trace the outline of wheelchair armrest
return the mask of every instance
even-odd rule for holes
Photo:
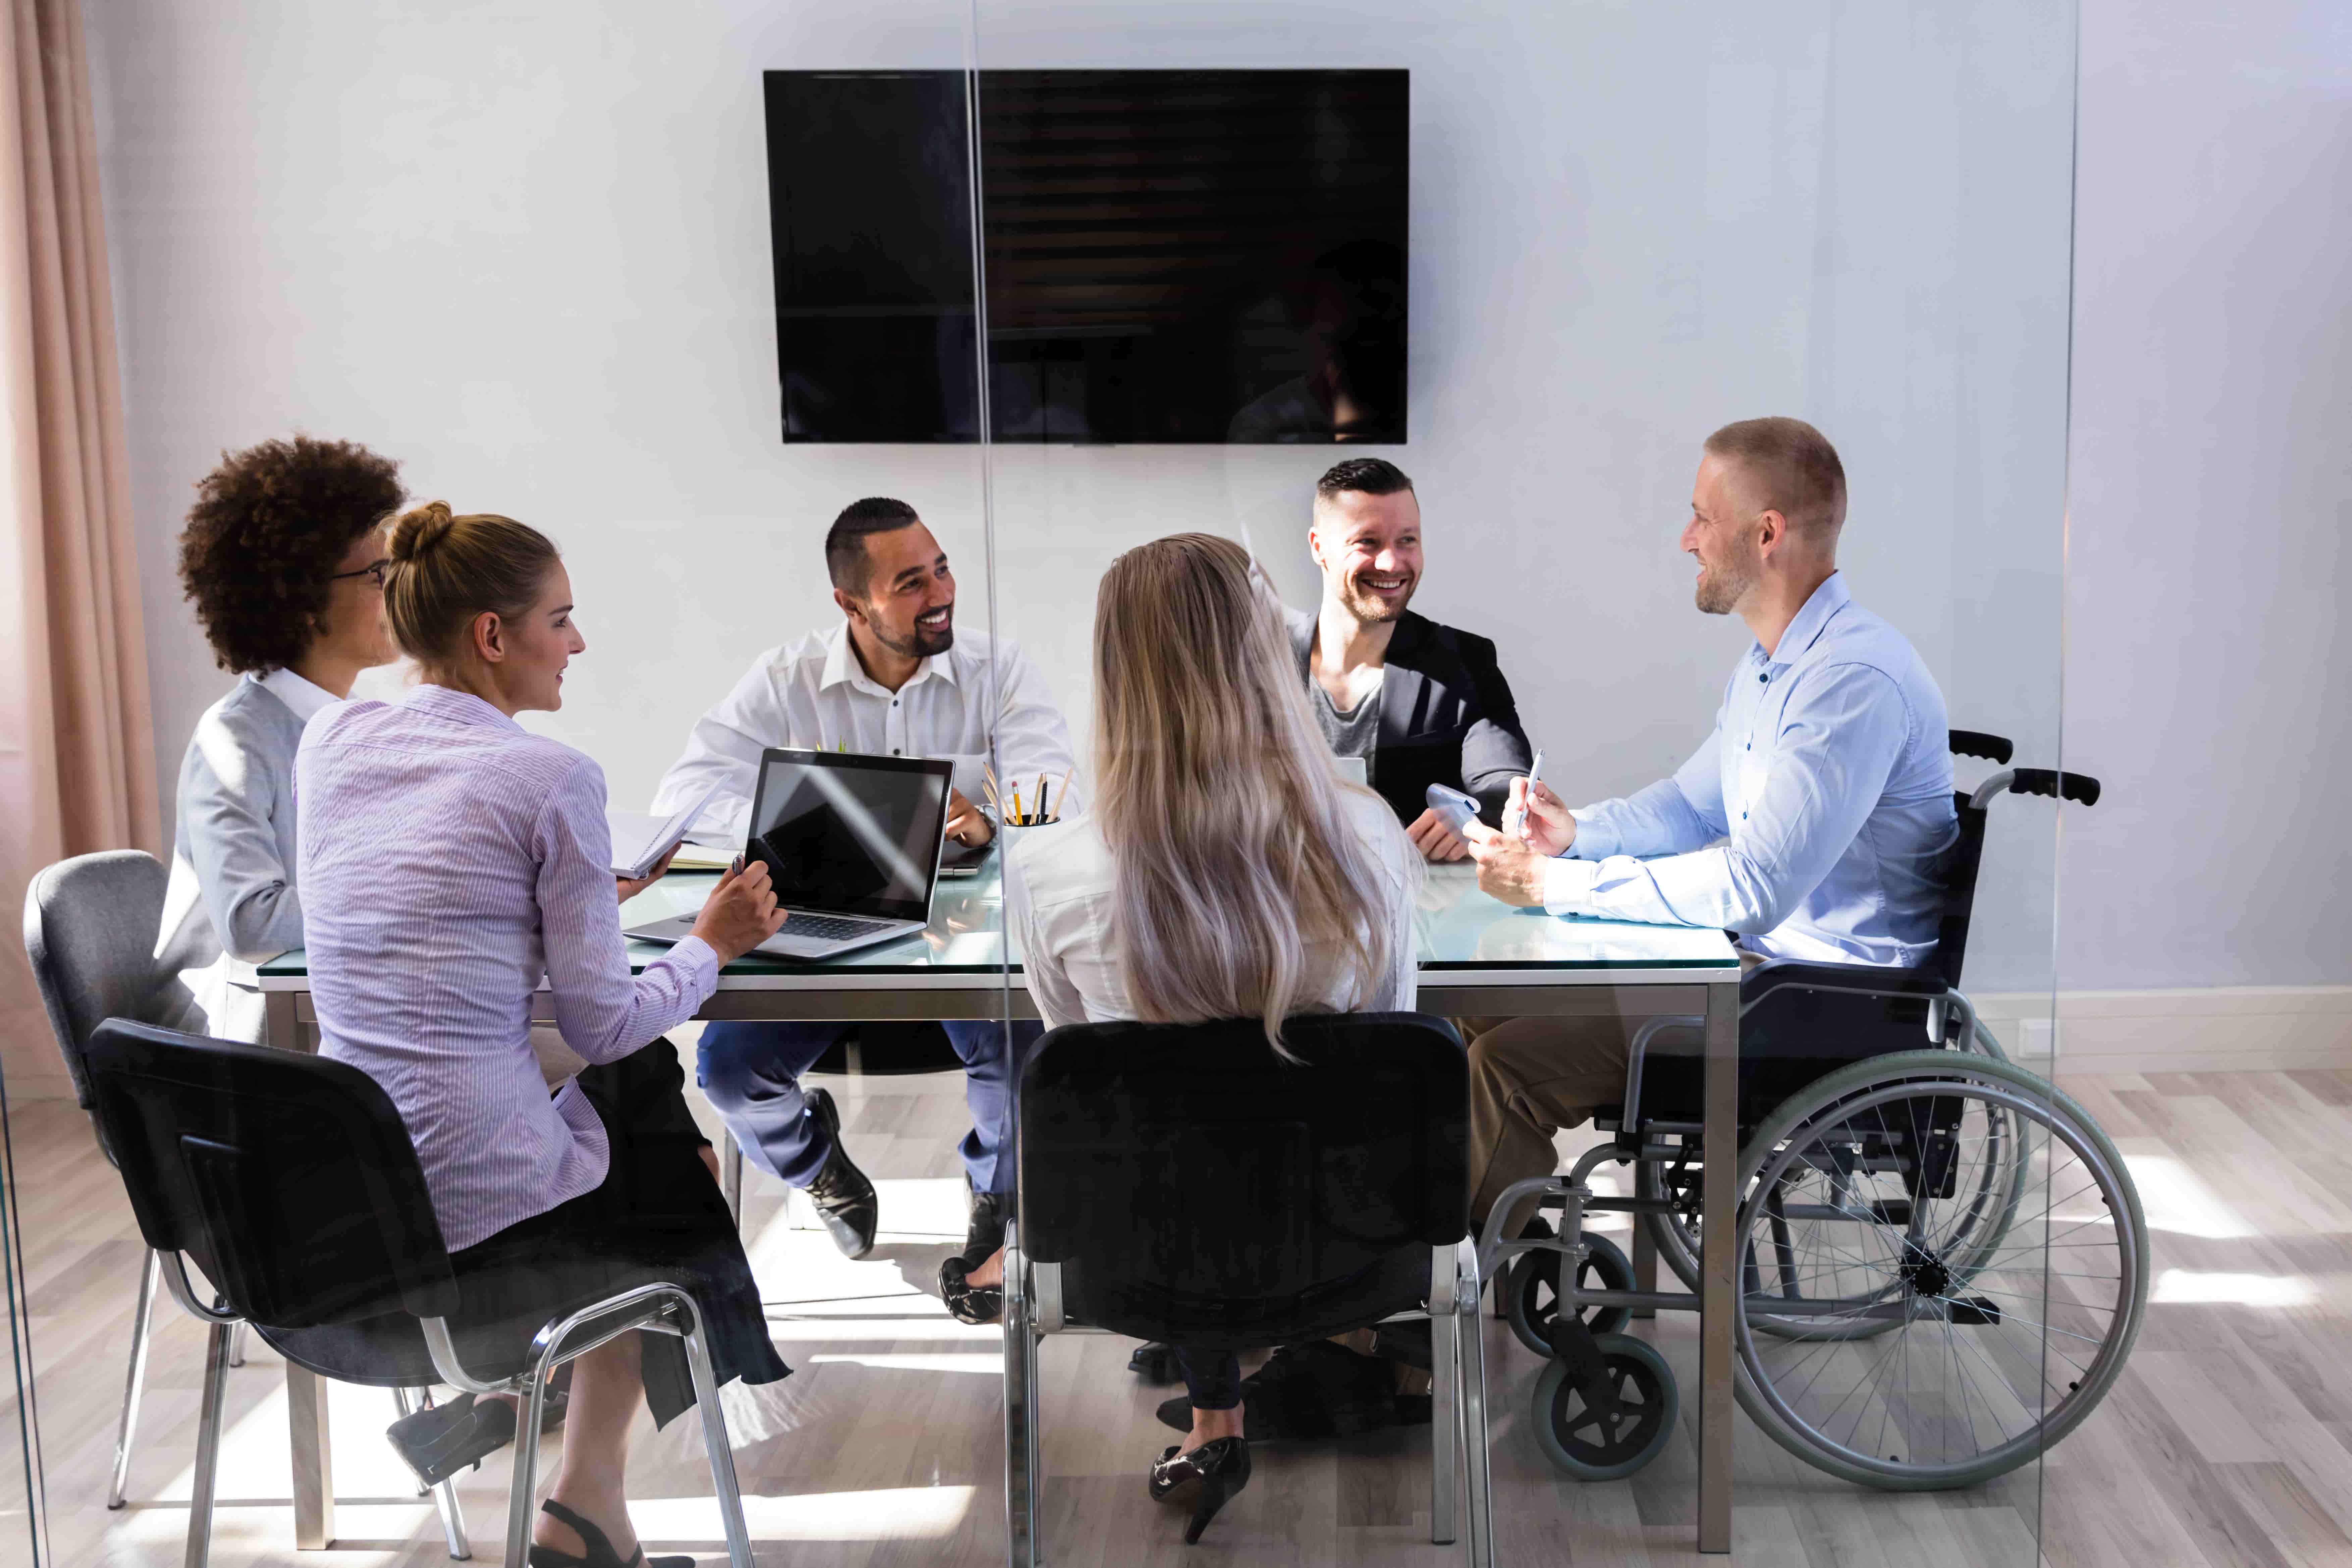
[[[1949,988],[1943,977],[1929,971],[1883,966],[1775,960],[1758,966],[1741,983],[1741,1009],[1743,1016],[1774,993],[1788,988],[1885,997],[1940,998]]]

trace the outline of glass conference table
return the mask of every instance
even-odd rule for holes
[[[1739,967],[1735,951],[1721,931],[1573,919],[1508,908],[1477,889],[1472,867],[1431,867],[1415,915],[1421,960],[1418,1010],[1441,1016],[1705,1016],[1705,1135],[1710,1148],[1736,1146],[1736,1071]],[[1017,946],[1006,937],[999,858],[992,856],[976,877],[940,881],[929,929],[902,940],[814,964],[753,956],[727,966],[698,1018],[791,1020],[1037,1018],[1022,980]],[[1732,1420],[1731,1282],[1727,1264],[1703,1270],[1699,1415],[1699,1550],[1730,1551]],[[324,1388],[315,1377],[288,1366],[298,1548],[321,1551],[334,1539]],[[314,1021],[304,953],[296,950],[258,967],[269,1045],[311,1049]],[[1704,1164],[1701,1252],[1706,1259],[1727,1260],[1733,1255],[1733,1161]],[[625,905],[622,923],[632,926],[698,908],[717,874],[676,870]],[[1646,1227],[1635,1226],[1637,1288],[1655,1288]],[[632,965],[641,966],[665,951],[659,944],[630,942]],[[542,990],[533,1005],[534,1018],[551,1019],[551,995]]]

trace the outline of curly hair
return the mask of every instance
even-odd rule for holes
[[[308,648],[330,599],[332,573],[355,539],[383,524],[405,499],[395,462],[354,443],[298,436],[223,454],[222,463],[201,480],[179,542],[179,577],[222,668],[261,673],[297,663]]]

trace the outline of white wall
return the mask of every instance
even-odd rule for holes
[[[1644,783],[1696,742],[1742,632],[1690,608],[1688,563],[1674,552],[1699,438],[1727,418],[1801,412],[1841,445],[1854,490],[1846,560],[1858,594],[1912,634],[1947,689],[1955,723],[2011,732],[2033,761],[2055,752],[2072,37],[2066,23],[2019,0],[1717,6],[1694,5],[1064,4],[989,2],[979,27],[983,65],[1404,65],[1414,70],[1412,442],[1391,454],[1420,481],[1432,547],[1423,609],[1494,636],[1562,789],[1599,795]],[[646,796],[691,718],[759,649],[826,616],[816,542],[841,503],[879,490],[916,501],[964,564],[967,626],[982,621],[981,464],[969,447],[791,447],[778,444],[758,74],[764,68],[961,65],[965,16],[952,5],[514,0],[495,7],[318,6],[289,0],[116,0],[89,8],[105,80],[103,135],[165,774],[195,713],[220,688],[171,582],[171,543],[191,482],[225,447],[297,427],[363,440],[404,458],[414,490],[537,521],[567,545],[592,649],[552,729],[601,758],[620,802]],[[1244,531],[1303,598],[1305,496],[1330,451],[1081,447],[1000,451],[994,505],[1001,618],[1044,662],[1080,724],[1093,578],[1118,548],[1181,526]],[[2048,984],[2049,822],[2021,814],[1999,839],[1972,967],[1985,987]]]
[[[2352,980],[2347,897],[2352,883],[2352,723],[2346,719],[2352,643],[2343,615],[2352,568],[2352,9],[2317,0],[2251,0],[2225,6],[2170,0],[2087,0],[2084,28],[2065,746],[2068,765],[2102,777],[2110,794],[2096,810],[2070,815],[2065,829],[2060,983],[2068,987],[2342,984]]]

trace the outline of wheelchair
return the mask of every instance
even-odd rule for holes
[[[2079,774],[2004,766],[1972,792],[1956,793],[1959,836],[1947,863],[1937,950],[1918,970],[1780,961],[1759,964],[1741,982],[1734,1328],[1735,1396],[1751,1418],[1792,1456],[1835,1477],[1890,1490],[1932,1490],[1979,1485],[2031,1461],[2079,1424],[2118,1376],[2147,1305],[2148,1258],[2146,1220],[2123,1158],[2090,1117],[2050,1082],[2008,1061],[1958,986],[1990,802],[2007,792],[2095,804],[2099,783]],[[1668,1036],[1700,1032],[1703,1019],[1649,1019],[1631,1042],[1624,1103],[1595,1119],[1612,1140],[1589,1150],[1567,1174],[1517,1183],[1497,1196],[1481,1242],[1480,1264],[1517,1338],[1549,1361],[1534,1391],[1531,1426],[1546,1456],[1567,1475],[1594,1481],[1633,1474],[1664,1448],[1679,1404],[1671,1369],[1653,1345],[1622,1331],[1634,1310],[1698,1310],[1702,1061],[1652,1048]],[[1629,1213],[1689,1293],[1659,1293],[1609,1237],[1585,1230],[1590,1214]],[[1561,1215],[1556,1236],[1500,1238],[1501,1220],[1531,1195]],[[1953,752],[2006,765],[2014,747],[2000,736],[1951,731]],[[1608,1163],[1633,1166],[1631,1195],[1596,1193],[1589,1178]]]

